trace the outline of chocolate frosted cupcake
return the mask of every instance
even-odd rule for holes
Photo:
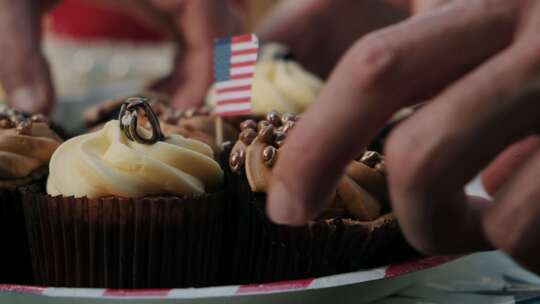
[[[47,119],[42,115],[27,116],[17,111],[3,106],[0,110],[0,229],[3,233],[4,246],[0,253],[0,283],[32,283],[32,278],[25,225],[21,200],[18,188],[46,178],[48,162],[53,152],[59,145],[62,140],[51,130]]]
[[[242,123],[239,139],[232,148],[230,156],[230,168],[236,175],[235,184],[237,199],[237,211],[239,218],[246,219],[237,223],[238,242],[233,257],[236,267],[233,267],[233,276],[238,283],[251,283],[314,277],[346,272],[383,265],[409,257],[414,253],[407,245],[401,234],[394,216],[390,213],[383,157],[375,152],[366,152],[359,161],[351,162],[337,188],[332,205],[322,212],[319,218],[305,227],[292,227],[276,225],[270,222],[265,215],[266,192],[272,173],[272,167],[279,155],[279,149],[285,144],[288,132],[295,126],[297,116],[289,114],[280,115],[272,111],[266,119],[257,123],[249,120]]]
[[[216,126],[215,117],[212,115],[211,108],[207,107],[193,108],[182,110],[178,110],[166,107],[163,107],[158,116],[163,130],[165,134],[179,134],[188,138],[199,140],[211,146],[216,153],[220,151],[220,147],[217,146],[216,137]],[[234,141],[238,136],[238,131],[230,124],[224,121],[223,126],[223,141]]]
[[[220,279],[223,262],[224,223],[228,202],[222,190],[223,171],[213,157],[213,150],[204,143],[177,135],[163,136],[157,118],[147,103],[139,98],[131,99],[121,112],[119,120],[110,121],[99,131],[72,138],[60,146],[52,156],[47,186],[37,184],[23,190],[26,220],[29,229],[31,254],[38,284],[49,286],[105,287],[110,288],[162,288],[215,285]],[[145,111],[151,126],[150,131],[138,126],[138,117],[142,115],[141,108]]]
[[[107,122],[114,119],[117,119],[121,108],[127,98],[132,97],[130,96],[123,96],[104,101],[86,109],[84,112],[83,117],[86,127],[90,129],[96,129],[103,126]],[[146,91],[141,93],[133,95],[132,96],[143,98],[149,100],[156,114],[160,115],[160,110],[168,105],[168,96],[150,91]]]
[[[159,119],[162,129],[165,134],[179,134],[185,137],[199,140],[211,146],[215,152],[219,152],[220,150],[216,143],[215,117],[212,114],[212,109],[206,106],[195,108],[191,108],[178,110],[168,106],[169,103],[166,97],[154,93],[146,92],[138,95],[141,98],[146,99]],[[88,127],[95,130],[99,129],[107,121],[118,116],[121,107],[125,98],[119,98],[107,101],[90,108],[85,113],[85,120]],[[238,135],[238,131],[228,123],[224,123],[224,141],[232,141],[236,139]],[[141,121],[142,124],[146,124],[147,120],[142,114]]]

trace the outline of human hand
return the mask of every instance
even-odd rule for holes
[[[356,157],[397,109],[428,99],[429,103],[398,127],[387,140],[386,159],[393,208],[410,243],[427,254],[460,253],[500,247],[532,271],[540,271],[537,255],[540,251],[540,243],[535,241],[540,215],[540,193],[537,183],[540,170],[540,152],[537,148],[496,195],[494,203],[466,196],[463,186],[510,145],[532,134],[538,134],[540,106],[540,39],[538,33],[540,22],[540,2],[533,0],[460,0],[367,36],[355,44],[342,59],[315,103],[296,126],[282,149],[275,168],[268,201],[268,213],[273,220],[279,223],[300,225],[313,218],[329,199],[347,163]]]
[[[109,9],[121,11],[134,17],[151,29],[175,43],[177,48],[172,70],[170,74],[150,85],[150,89],[172,96],[171,105],[177,108],[187,108],[195,106],[200,106],[203,102],[208,89],[213,82],[213,40],[218,37],[229,36],[240,31],[240,13],[230,0],[221,1],[207,0],[85,0],[98,5],[105,6]]]
[[[56,1],[10,0],[0,0],[0,54],[0,83],[7,93],[8,103],[14,107],[30,113],[49,113],[54,104],[54,94],[48,66],[40,47],[41,29],[41,16],[45,9]]]
[[[414,14],[423,13],[431,10],[440,6],[448,3],[453,0],[412,0],[412,10]]]
[[[352,44],[362,36],[372,31],[404,19],[408,16],[409,1],[392,0],[286,0],[278,4],[262,22],[258,31],[259,35],[263,41],[279,42],[289,47],[297,58],[306,68],[322,77],[326,77],[341,57]]]

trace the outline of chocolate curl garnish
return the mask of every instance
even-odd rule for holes
[[[138,143],[151,145],[159,141],[163,141],[165,138],[160,127],[160,124],[157,116],[149,104],[147,98],[137,97],[132,97],[127,99],[121,108],[119,118],[120,128],[130,140],[138,142]],[[138,131],[138,112],[139,108],[143,110],[147,118],[150,125],[152,134],[150,139],[140,135]]]

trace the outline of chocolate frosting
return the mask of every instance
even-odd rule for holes
[[[34,171],[47,164],[56,148],[60,145],[61,140],[51,129],[48,121],[43,115],[39,115],[28,116],[15,110],[4,107],[0,109],[0,178],[5,180],[10,179],[18,179],[27,177]]]
[[[250,120],[244,121],[241,125],[241,132],[238,139],[232,149],[229,161],[231,170],[239,174],[244,173],[253,192],[264,192],[268,190],[272,174],[272,167],[279,156],[279,150],[285,144],[288,133],[293,128],[298,117],[291,114],[280,115],[276,112],[272,112],[267,115],[266,119],[256,123]],[[387,206],[388,196],[385,173],[382,169],[385,160],[382,156],[371,151],[367,151],[361,161],[354,161],[350,163],[336,190],[335,197],[331,205],[322,214],[323,218],[340,216],[345,217],[351,217],[357,220],[366,221],[374,220],[380,216],[383,208]]]
[[[185,137],[195,139],[210,145],[215,152],[219,151],[219,147],[216,146],[215,129],[215,119],[212,115],[210,107],[204,107],[192,108],[177,110],[168,106],[168,99],[164,96],[149,92],[145,92],[137,95],[139,97],[148,99],[151,107],[158,117],[161,123],[161,128],[165,134],[179,134]],[[89,127],[99,125],[91,130],[96,131],[103,127],[99,124],[117,117],[121,107],[126,98],[118,98],[103,102],[85,111],[85,119]],[[238,137],[238,132],[229,123],[224,123],[224,141],[233,141]],[[140,118],[144,123],[144,117]]]

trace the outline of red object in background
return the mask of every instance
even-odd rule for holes
[[[68,38],[86,40],[97,40],[101,39],[116,40],[141,41],[158,41],[163,39],[161,34],[150,29],[134,18],[124,13],[112,10],[78,0],[63,0],[48,14],[48,30],[60,36]]]

